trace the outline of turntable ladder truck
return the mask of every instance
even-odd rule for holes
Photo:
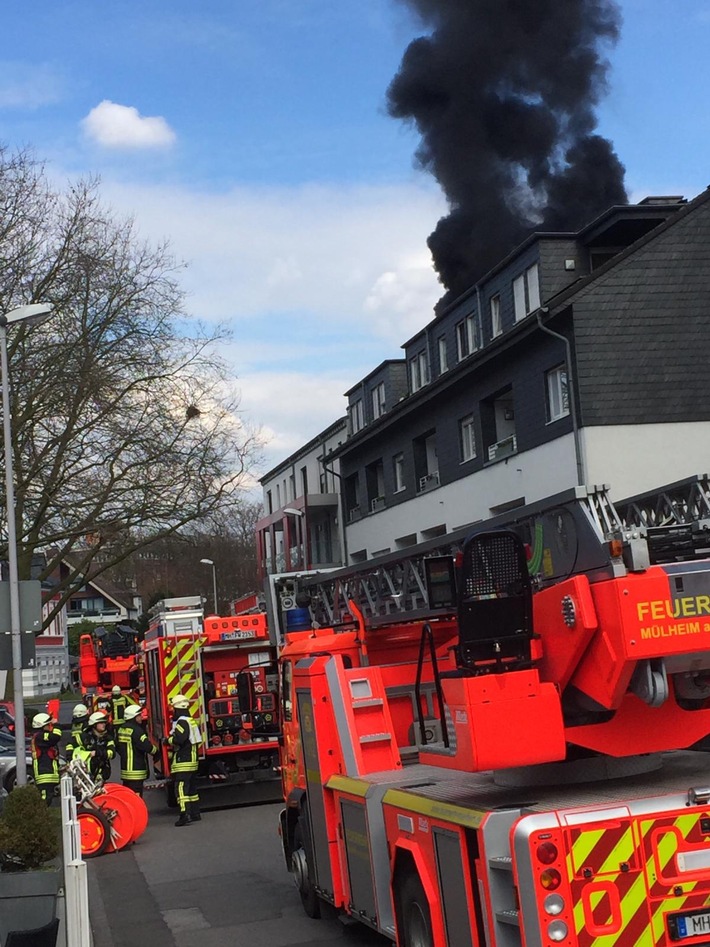
[[[303,580],[301,594],[310,591],[313,628],[286,633],[281,655],[283,809],[279,824],[285,856],[307,913],[315,918],[326,904],[407,947],[658,947],[710,945],[710,757],[696,748],[710,733],[710,564],[699,541],[659,555],[654,527],[640,517],[641,497],[620,516],[604,488],[579,487],[451,536],[350,568]],[[702,510],[676,507],[676,519],[692,521],[692,533],[704,532]]]

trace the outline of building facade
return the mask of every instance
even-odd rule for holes
[[[332,455],[346,440],[346,420],[341,418],[260,479],[264,498],[264,516],[257,522],[256,533],[259,577],[286,572],[338,567],[344,563],[344,536],[342,523],[339,461]]]
[[[393,552],[580,484],[609,484],[612,497],[618,500],[707,470],[710,459],[710,381],[705,367],[710,359],[710,191],[689,202],[679,197],[649,198],[639,204],[614,207],[577,233],[537,233],[529,238],[466,293],[436,313],[433,319],[403,346],[404,358],[385,362],[347,392],[348,437],[333,452],[339,463],[342,511],[346,527],[346,562],[353,563]]]

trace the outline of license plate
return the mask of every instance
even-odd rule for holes
[[[669,917],[669,932],[672,940],[677,941],[687,938],[696,937],[704,934],[710,936],[710,911],[705,911],[696,913],[673,915]]]

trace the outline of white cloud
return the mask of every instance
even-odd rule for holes
[[[188,292],[187,310],[200,317],[231,322],[235,337],[219,353],[234,367],[244,418],[266,437],[263,471],[272,468],[346,412],[344,393],[385,358],[402,357],[401,344],[433,318],[433,304],[443,295],[426,248],[426,238],[445,209],[443,197],[431,187],[413,183],[375,186],[337,184],[289,188],[234,188],[224,193],[198,193],[187,188],[136,186],[103,180],[102,193],[117,213],[134,215],[141,234],[155,242],[169,237],[176,257],[190,263],[179,279]]]
[[[157,241],[168,237],[177,257],[190,263],[182,282],[189,292],[188,309],[206,318],[243,320],[308,313],[311,325],[368,333],[397,346],[432,317],[432,306],[442,294],[426,248],[426,238],[445,209],[442,195],[430,186],[407,184],[374,186],[333,184],[292,188],[234,188],[224,194],[200,193],[173,187],[135,187],[104,181],[103,191],[114,207],[135,216],[142,233]]]
[[[62,96],[63,82],[52,67],[48,65],[23,62],[2,61],[0,65],[0,109],[33,109],[58,102]]]
[[[92,141],[105,148],[129,149],[139,149],[162,148],[170,146],[176,141],[176,135],[162,116],[142,116],[135,107],[121,105],[104,99],[99,105],[93,108],[81,122],[84,133]]]

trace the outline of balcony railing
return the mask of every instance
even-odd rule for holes
[[[488,461],[500,460],[517,452],[517,442],[515,434],[510,436],[497,442],[488,448]]]
[[[435,470],[419,478],[418,487],[418,492],[422,493],[439,486],[439,471]]]

